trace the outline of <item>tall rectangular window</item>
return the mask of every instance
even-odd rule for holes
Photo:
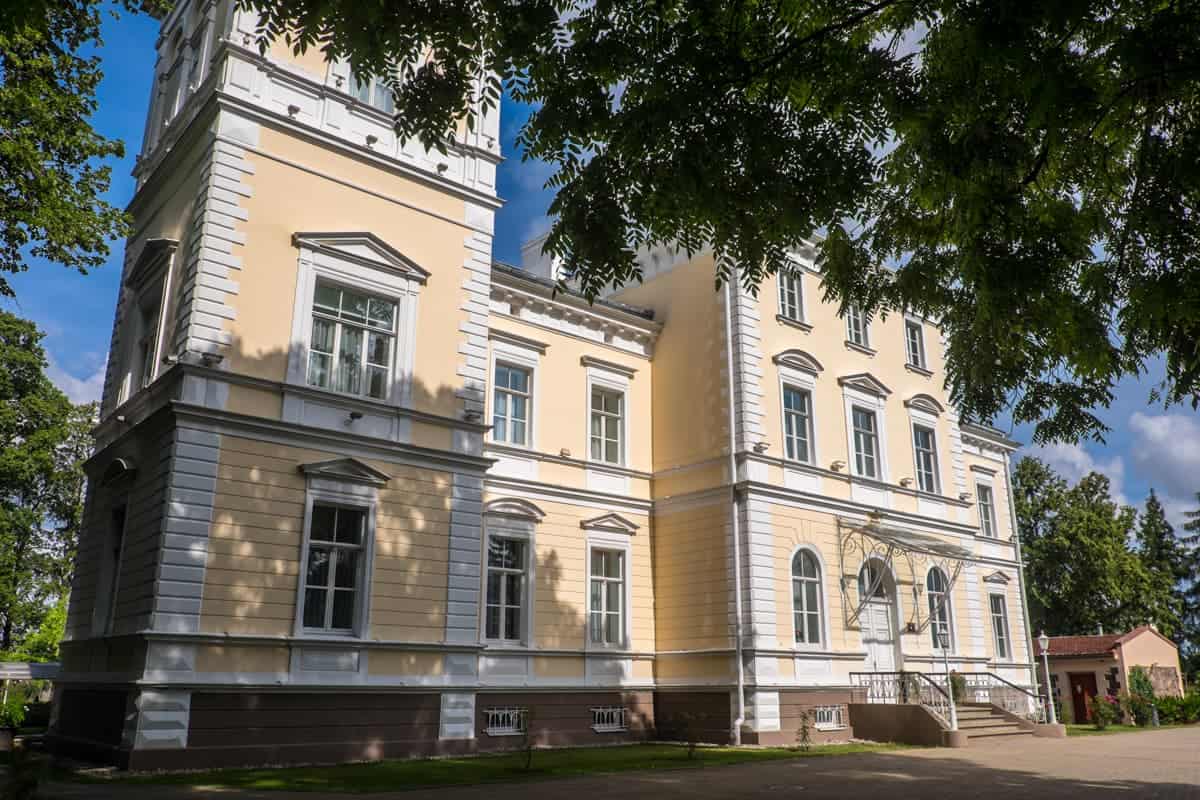
[[[358,100],[388,114],[394,113],[394,99],[391,87],[377,75],[362,81],[357,75],[352,74],[351,80],[352,88],[352,95]]]
[[[624,602],[625,556],[622,551],[615,550],[593,549],[591,553],[591,569],[589,599],[589,639],[594,644],[621,647],[624,643]]]
[[[935,437],[934,431],[930,428],[919,425],[913,425],[914,453],[918,485],[921,491],[935,493],[939,492],[938,479],[938,470]]]
[[[989,594],[990,609],[995,645],[995,658],[1007,660],[1012,656],[1005,597],[1001,594]]]
[[[614,464],[623,463],[624,394],[619,391],[595,387],[591,391],[590,430],[590,445],[591,459]]]
[[[315,289],[307,380],[310,385],[381,400],[387,398],[391,381],[398,307],[394,301],[318,281]]]
[[[920,323],[913,321],[905,321],[907,359],[909,364],[920,369],[927,369],[923,340],[923,330]]]
[[[996,528],[993,493],[991,487],[985,484],[977,484],[976,493],[979,510],[981,532],[985,537],[996,538]]]
[[[362,589],[366,512],[362,509],[354,509],[317,503],[312,506],[307,562],[305,569],[302,620],[306,629],[351,632],[355,628],[357,599]]]
[[[159,288],[146,294],[140,308],[140,336],[138,342],[140,369],[138,388],[144,388],[154,381],[156,370],[156,360],[157,344],[160,322]]]
[[[811,463],[812,457],[810,444],[812,435],[811,394],[807,391],[786,385],[783,390],[785,451],[787,459]]]
[[[869,337],[868,326],[865,315],[857,306],[850,306],[846,311],[847,339],[854,344],[863,347],[869,347]]]
[[[529,417],[531,402],[531,370],[498,362],[495,368],[493,402],[493,437],[496,441],[525,446],[529,444]]]
[[[120,573],[124,534],[127,514],[125,504],[113,509],[111,514],[107,556],[108,563],[107,586],[101,601],[103,605],[102,629],[104,633],[112,633],[120,582]]]
[[[488,541],[485,623],[485,635],[489,640],[520,641],[522,637],[522,624],[527,567],[526,542],[514,539],[491,536]]]
[[[779,296],[779,312],[781,316],[794,321],[803,321],[802,290],[801,278],[799,274],[780,272],[778,276]]]
[[[853,434],[855,463],[857,475],[874,478],[879,478],[878,463],[878,437],[875,413],[856,406],[852,410]]]

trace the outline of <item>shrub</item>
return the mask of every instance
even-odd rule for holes
[[[1088,706],[1092,722],[1097,730],[1102,730],[1117,721],[1120,716],[1120,704],[1117,698],[1110,695],[1097,695],[1089,699]]]
[[[813,718],[811,710],[803,710],[800,715],[800,720],[796,740],[800,751],[807,752],[811,749],[811,730]]]
[[[1154,702],[1155,709],[1157,707],[1159,720],[1161,724],[1171,724],[1182,722],[1183,698],[1171,696],[1156,698]]]
[[[957,672],[952,672],[950,676],[950,684],[952,700],[956,703],[960,703],[967,694],[967,682],[965,677]]]
[[[1141,726],[1149,724],[1151,720],[1154,706],[1154,699],[1143,695],[1122,691],[1118,698],[1120,706],[1125,715],[1133,724]]]
[[[1200,722],[1200,689],[1193,687],[1183,698],[1180,705],[1180,722],[1193,723]]]
[[[1155,698],[1155,692],[1146,667],[1142,666],[1134,666],[1130,669],[1129,680],[1129,688],[1130,694],[1140,696],[1151,699]]]
[[[15,690],[10,692],[6,701],[0,705],[0,729],[14,729],[20,727],[26,716],[26,697],[22,691]]]

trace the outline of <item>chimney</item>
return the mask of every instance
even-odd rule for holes
[[[1104,631],[1102,623],[1098,623],[1097,630],[1098,628],[1098,635],[1104,635]]]

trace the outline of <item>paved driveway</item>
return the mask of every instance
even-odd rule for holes
[[[774,800],[851,797],[863,800],[909,800],[989,798],[1008,800],[1066,798],[1105,800],[1112,798],[1184,798],[1200,800],[1200,725],[1188,728],[1053,740],[1028,737],[973,746],[959,750],[933,749],[792,760],[714,768],[651,773],[628,773],[587,778],[365,795],[338,795],[376,800],[536,800],[540,798],[639,798],[704,800],[710,798],[758,798]],[[252,800],[331,800],[335,796],[309,793],[253,793],[154,786],[134,787],[55,785],[46,796],[66,800]]]

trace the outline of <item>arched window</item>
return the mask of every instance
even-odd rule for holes
[[[929,627],[933,649],[942,649],[941,641],[944,633],[948,646],[952,646],[950,619],[950,598],[948,592],[949,584],[944,572],[940,568],[934,567],[928,572],[926,581],[930,623]]]
[[[822,594],[820,565],[814,553],[802,548],[794,556],[792,562],[793,600],[795,641],[800,644],[820,645],[822,641],[821,608]]]

